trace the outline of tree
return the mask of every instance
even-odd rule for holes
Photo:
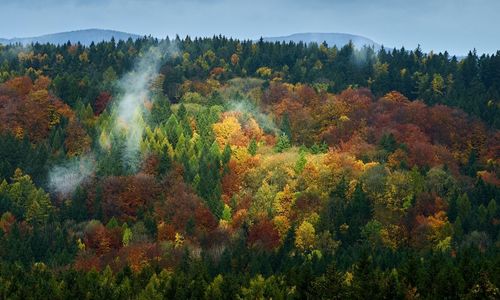
[[[299,250],[304,251],[309,251],[313,249],[315,245],[315,239],[316,239],[314,226],[310,223],[307,221],[303,221],[300,225],[296,230],[295,235],[295,245]]]
[[[276,152],[280,153],[287,149],[291,147],[289,138],[288,137],[286,134],[283,134],[279,136],[275,146],[274,148],[275,152]]]
[[[16,169],[10,185],[5,182],[0,185],[0,195],[8,199],[6,206],[9,207],[16,217],[23,219],[34,225],[45,224],[53,212],[53,207],[48,194],[43,189],[35,187],[29,175],[24,175],[20,169]]]
[[[299,152],[299,156],[295,164],[295,171],[297,174],[301,174],[304,169],[307,162],[307,160],[305,156],[306,155],[305,151],[301,150]]]
[[[112,99],[112,95],[108,92],[101,92],[95,100],[94,103],[94,114],[97,116],[99,116],[107,107],[109,103]]]
[[[205,144],[202,152],[207,154],[200,156],[199,167],[199,175],[200,179],[198,185],[198,189],[199,195],[205,199],[209,208],[216,217],[220,218],[223,210],[223,203],[221,199],[222,190],[221,185],[221,163],[220,152],[218,144],[215,141],[209,149]]]
[[[240,295],[241,299],[279,299],[292,298],[296,296],[296,291],[292,288],[287,286],[283,278],[272,276],[266,279],[260,274],[250,280],[249,286],[241,287]]]
[[[180,135],[177,131],[177,129],[179,125],[177,118],[175,114],[171,114],[167,121],[165,125],[165,129],[167,136],[168,140],[174,148],[175,147],[176,147],[178,139]]]
[[[247,149],[249,154],[253,156],[255,156],[257,152],[257,143],[255,139],[251,139],[250,143]]]
[[[312,284],[313,288],[312,289],[313,296],[318,299],[344,299],[348,297],[343,277],[341,273],[337,271],[335,264],[331,264],[327,269],[324,274],[316,278]]]
[[[368,198],[362,189],[362,185],[358,183],[355,188],[350,200],[347,206],[345,214],[349,227],[349,234],[345,235],[345,238],[350,241],[354,241],[361,236],[361,231],[365,224],[370,220],[372,215],[372,211],[371,204]]]
[[[224,147],[226,144],[230,144],[234,146],[246,146],[248,142],[248,138],[244,135],[240,124],[238,120],[235,116],[227,116],[220,122],[213,124],[213,131],[215,135],[216,140],[220,147]]]
[[[280,241],[280,236],[272,221],[265,219],[261,219],[253,225],[250,229],[248,239],[248,243],[253,246],[262,247],[267,250],[270,251],[274,249],[279,245]]]
[[[86,153],[90,150],[91,144],[91,139],[90,137],[80,124],[75,121],[70,121],[65,131],[66,133],[66,138],[64,142],[64,147],[68,156],[78,156]]]
[[[172,113],[169,99],[162,95],[158,95],[153,98],[153,104],[150,117],[152,127],[158,126],[166,123],[170,118]],[[173,126],[172,122],[171,124],[166,125],[169,126]]]
[[[470,218],[471,208],[471,204],[468,195],[464,193],[465,194],[463,194],[457,198],[457,214],[460,218],[462,222],[462,227],[463,225],[464,229],[468,228]]]
[[[290,119],[288,112],[285,112],[282,117],[281,125],[280,128],[283,134],[287,136],[288,140],[292,140],[292,133]]]
[[[33,224],[43,224],[47,222],[52,212],[53,208],[49,198],[48,194],[41,189],[37,189],[31,191],[29,195],[28,203],[30,203],[26,211],[25,216],[27,221]]]
[[[205,291],[205,298],[208,299],[223,299],[223,295],[225,294],[223,283],[224,283],[224,277],[220,274],[219,273],[207,287]]]

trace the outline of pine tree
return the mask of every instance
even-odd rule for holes
[[[249,154],[253,156],[255,156],[257,152],[257,144],[256,140],[252,138],[249,144],[248,149],[247,149]]]
[[[287,149],[291,147],[290,142],[290,141],[287,135],[283,133],[283,134],[279,136],[278,140],[274,148],[275,152],[281,153],[282,152]]]
[[[198,191],[201,197],[205,199],[209,208],[214,215],[219,218],[221,217],[223,209],[223,203],[221,199],[222,190],[221,183],[221,164],[220,151],[217,143],[215,141],[209,149],[205,144],[203,152],[206,155],[201,155],[199,163],[199,174]]]
[[[171,114],[167,121],[165,125],[165,129],[167,136],[168,140],[174,148],[177,144],[177,143],[179,136],[177,129],[179,125],[177,118],[175,114]]]
[[[172,113],[170,105],[170,101],[164,96],[163,95],[159,95],[159,96],[154,97],[153,101],[153,107],[152,105],[150,120],[151,118],[151,127],[155,127],[160,125],[166,123]]]
[[[286,135],[289,141],[292,140],[292,133],[290,121],[288,112],[285,112],[282,117],[281,125],[280,128],[283,134]]]
[[[297,174],[301,174],[305,167],[307,162],[307,160],[305,156],[306,155],[305,151],[301,150],[299,153],[299,156],[295,164],[295,171]]]

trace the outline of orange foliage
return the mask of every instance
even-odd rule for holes
[[[158,241],[163,241],[167,240],[172,241],[175,239],[175,229],[173,225],[171,224],[167,224],[162,221],[161,220],[157,226],[157,237]]]
[[[143,267],[147,266],[148,262],[148,260],[146,256],[146,250],[143,245],[134,245],[134,246],[128,248],[127,262],[132,270],[135,272],[139,272],[141,271]]]
[[[37,142],[47,137],[51,128],[59,124],[61,116],[64,116],[71,120],[75,117],[70,108],[52,95],[47,89],[50,84],[50,80],[46,77],[41,76],[34,84],[29,77],[18,77],[10,80],[0,85],[0,131],[9,130],[18,136],[27,133],[31,140]]]
[[[15,217],[12,213],[8,212],[7,212],[3,214],[0,219],[0,230],[2,230],[4,234],[8,234],[10,231],[11,226],[16,222]]]
[[[500,178],[494,174],[490,172],[486,171],[479,171],[478,174],[478,176],[482,178],[482,180],[486,182],[487,183],[497,186],[500,186]]]
[[[110,251],[119,249],[122,245],[121,238],[121,228],[108,229],[100,223],[92,226],[86,230],[85,235],[83,241],[87,249],[92,249],[95,251],[96,255],[101,256],[110,252]]]
[[[257,142],[260,141],[263,135],[263,131],[255,120],[254,118],[250,118],[243,126],[244,134],[250,139],[255,139]]]

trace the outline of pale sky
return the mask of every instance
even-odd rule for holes
[[[480,53],[493,53],[500,49],[500,0],[313,0],[302,1],[296,0],[153,0],[0,0],[0,38],[26,37],[71,30],[94,28],[110,29],[159,37],[180,35],[209,36],[221,34],[243,39],[256,39],[262,36],[278,36],[306,32],[339,32],[363,35],[389,47],[415,48],[419,43],[424,50],[442,51],[447,50],[452,54],[461,55],[475,48]]]

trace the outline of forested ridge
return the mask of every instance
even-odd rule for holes
[[[473,51],[460,60],[445,53],[424,53],[420,50],[355,48],[350,44],[339,49],[325,45],[242,41],[216,36],[209,38],[142,39],[82,45],[0,45],[0,297],[7,299],[236,299],[456,299],[499,299],[500,290],[500,53],[479,56]]]

